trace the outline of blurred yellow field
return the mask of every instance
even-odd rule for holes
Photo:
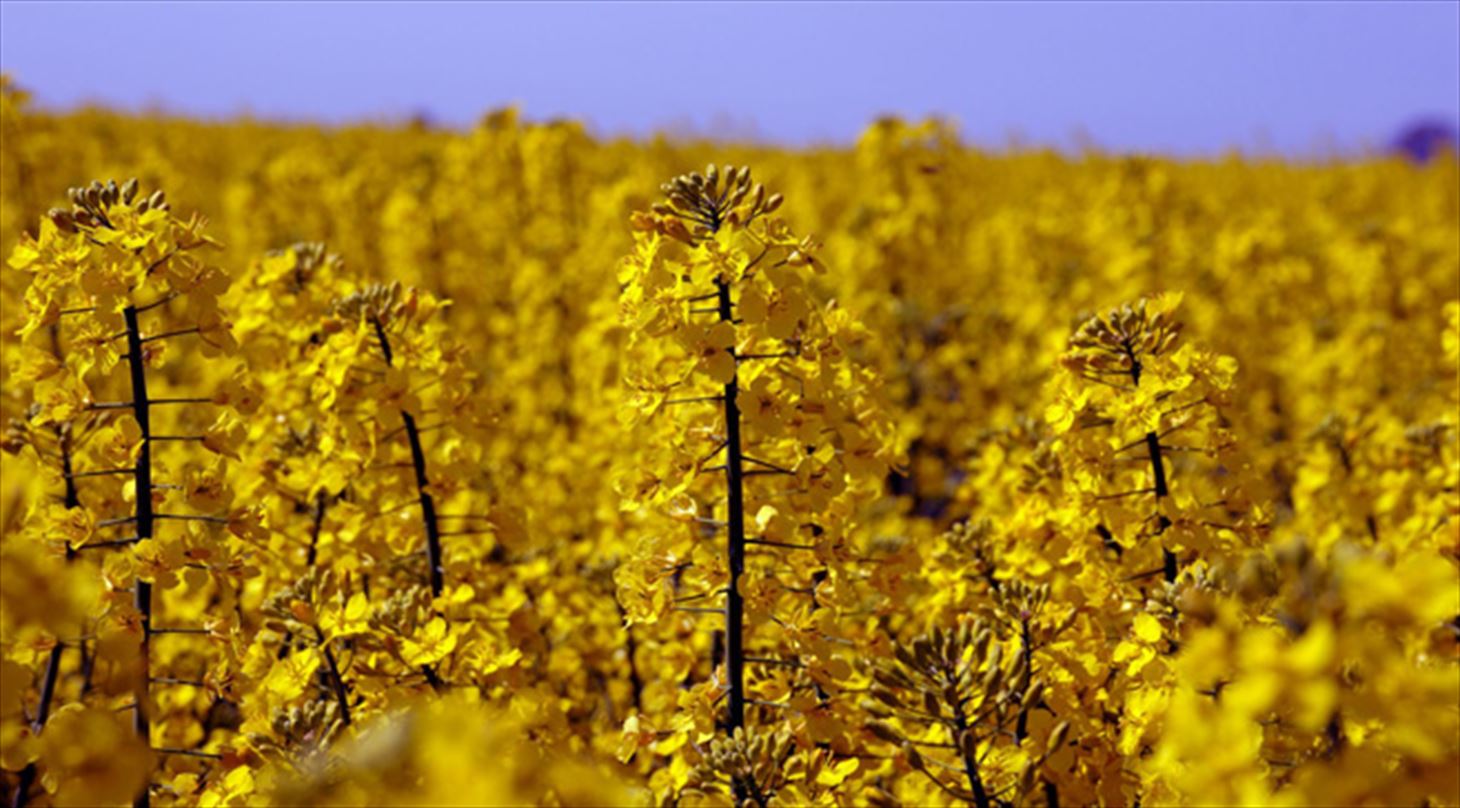
[[[1422,165],[1382,158],[1316,163],[979,152],[938,122],[876,121],[850,149],[595,139],[574,122],[528,124],[503,109],[463,133],[420,126],[336,128],[35,111],[9,83],[4,90],[0,228],[5,430],[0,549],[0,792],[13,805],[1095,805],[1460,805],[1460,170],[1453,154]]]

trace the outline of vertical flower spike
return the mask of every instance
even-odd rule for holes
[[[5,452],[16,453],[27,450],[36,466],[60,475],[63,488],[60,507],[66,514],[54,514],[55,508],[50,509],[54,520],[50,524],[61,524],[84,531],[88,526],[85,513],[81,509],[76,479],[73,471],[75,438],[73,431],[78,425],[71,421],[44,427],[32,427],[29,421],[18,421],[7,429],[4,445]],[[66,643],[58,636],[51,637],[54,646],[50,649],[42,678],[34,717],[30,722],[30,732],[38,736],[46,724],[54,705]],[[27,803],[39,772],[37,763],[30,760],[20,772],[11,804],[15,808],[23,808]],[[63,536],[65,559],[68,564],[79,555],[71,546],[69,538]],[[64,356],[57,341],[53,345],[55,361],[64,363]],[[46,549],[42,543],[26,541],[27,549],[40,552]],[[64,577],[50,583],[61,588],[73,582]],[[76,621],[75,626],[83,626],[83,621]]]
[[[340,284],[304,350],[307,388],[305,411],[314,446],[304,451],[321,453],[338,472],[325,487],[309,489],[315,503],[324,495],[332,523],[332,540],[354,545],[330,550],[336,571],[333,596],[360,600],[357,609],[369,611],[388,642],[359,641],[358,648],[367,648],[398,676],[443,689],[449,675],[488,676],[494,668],[472,669],[463,660],[497,658],[503,647],[494,627],[464,617],[477,589],[486,592],[498,584],[497,565],[527,550],[527,519],[519,508],[490,494],[478,437],[482,432],[476,406],[484,391],[462,360],[462,348],[453,341],[440,315],[446,305],[428,293],[396,284],[360,285]],[[288,627],[288,634],[328,649],[325,634],[308,624]],[[360,592],[343,591],[351,577],[359,577]],[[317,546],[306,574],[319,573]]]
[[[1102,518],[1099,527],[1111,535],[1111,545],[1133,551],[1122,558],[1149,559],[1148,548],[1161,547],[1157,571],[1169,584],[1178,578],[1182,553],[1196,553],[1244,537],[1239,544],[1251,539],[1260,527],[1241,511],[1243,503],[1231,483],[1210,475],[1190,475],[1184,488],[1173,485],[1173,465],[1193,466],[1174,457],[1206,456],[1233,459],[1234,439],[1222,425],[1217,407],[1228,399],[1236,370],[1236,361],[1180,342],[1181,325],[1173,317],[1181,296],[1169,294],[1128,304],[1086,321],[1071,338],[1060,365],[1066,372],[1058,379],[1057,401],[1046,414],[1075,471],[1076,493]],[[1224,523],[1233,517],[1247,521]]]
[[[194,351],[211,358],[237,347],[217,298],[229,287],[229,276],[200,257],[213,243],[203,232],[204,220],[174,217],[162,191],[142,194],[136,179],[71,189],[71,209],[51,209],[36,236],[23,238],[10,259],[11,266],[32,274],[21,337],[34,351],[49,343],[55,358],[37,378],[35,423],[54,425],[63,436],[67,512],[85,509],[84,520],[65,515],[60,531],[69,555],[122,550],[124,554],[106,559],[101,571],[111,585],[133,588],[132,610],[98,607],[97,660],[113,677],[103,686],[131,691],[134,730],[144,755],[155,738],[163,738],[164,753],[197,717],[186,710],[175,715],[155,691],[173,686],[178,677],[154,672],[153,638],[167,634],[209,634],[208,627],[156,624],[165,611],[153,589],[177,587],[185,567],[189,590],[212,587],[223,601],[231,599],[238,551],[226,537],[252,538],[260,528],[255,511],[233,505],[220,458],[204,475],[191,466],[178,475],[162,455],[185,456],[194,448],[231,457],[243,427],[234,414],[211,397],[161,394],[148,383],[168,353],[186,358]],[[146,806],[151,795],[144,787],[133,802]]]
[[[636,251],[622,263],[622,319],[629,333],[631,399],[624,407],[623,422],[640,430],[638,450],[619,476],[625,509],[642,519],[640,554],[620,566],[616,579],[629,622],[655,623],[675,611],[723,614],[722,652],[707,708],[723,700],[724,710],[705,718],[731,736],[747,723],[747,706],[803,686],[817,694],[804,708],[821,716],[834,713],[838,679],[848,670],[829,645],[839,608],[856,602],[847,568],[855,549],[851,529],[859,505],[878,490],[893,456],[892,431],[880,408],[875,377],[850,359],[865,335],[843,309],[818,302],[812,279],[822,271],[813,240],[796,237],[774,214],[783,200],[752,181],[748,167],[711,167],[663,185],[666,201],[634,216]],[[750,797],[752,783],[735,781],[731,788],[740,800]],[[771,624],[757,636],[750,627]]]
[[[426,577],[433,597],[441,595],[444,585],[444,566],[440,523],[428,473],[421,432],[416,416],[424,413],[421,400],[416,394],[409,370],[403,371],[396,359],[397,349],[426,347],[417,345],[401,345],[402,336],[393,340],[391,334],[406,329],[417,315],[424,322],[436,308],[435,302],[427,296],[425,311],[420,308],[420,299],[414,289],[404,293],[398,283],[387,286],[374,285],[336,300],[332,308],[346,330],[353,330],[355,338],[352,347],[358,349],[363,342],[372,344],[383,367],[365,371],[375,374],[378,380],[372,387],[373,398],[398,414],[409,450],[410,466],[417,494],[425,536]]]
[[[869,697],[862,706],[874,719],[867,728],[876,739],[898,748],[907,765],[947,795],[982,808],[998,804],[1021,804],[1032,801],[1038,770],[1059,748],[1070,731],[1067,723],[1053,725],[1037,739],[1035,755],[1027,748],[1016,752],[1023,739],[1016,730],[1031,707],[1040,701],[1045,684],[1031,677],[1027,656],[1018,652],[1005,654],[988,624],[981,620],[960,622],[956,628],[940,628],[893,647],[892,656],[873,671]]]

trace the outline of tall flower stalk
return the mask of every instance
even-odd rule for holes
[[[1241,467],[1232,435],[1222,426],[1218,407],[1229,399],[1236,362],[1180,340],[1181,326],[1174,314],[1180,295],[1163,295],[1123,306],[1086,320],[1070,338],[1058,384],[1059,400],[1046,413],[1071,459],[1064,464],[1078,471],[1082,489],[1076,495],[1088,499],[1102,519],[1096,529],[1108,545],[1124,556],[1149,558],[1148,549],[1160,547],[1159,563],[1138,572],[1135,579],[1158,574],[1168,585],[1176,581],[1182,565],[1226,535],[1252,537],[1261,529],[1260,517],[1245,512],[1240,476],[1230,472]],[[1175,454],[1191,459],[1183,464],[1198,473],[1195,458],[1203,455],[1233,459],[1224,475],[1190,474],[1183,494],[1175,497],[1170,468]],[[1149,496],[1149,509],[1135,504]],[[1145,465],[1144,474],[1133,471],[1136,465]]]
[[[199,683],[153,672],[152,641],[160,634],[207,634],[206,627],[156,626],[154,584],[174,586],[191,550],[210,540],[207,534],[226,529],[240,536],[253,536],[258,529],[257,516],[246,508],[227,508],[231,499],[220,471],[198,472],[190,466],[179,476],[159,483],[158,443],[196,444],[213,453],[232,456],[243,429],[234,415],[223,409],[212,425],[191,434],[157,434],[154,407],[171,405],[181,412],[175,423],[186,428],[196,407],[212,410],[227,400],[227,390],[208,397],[154,396],[148,390],[148,367],[157,365],[165,341],[193,339],[204,355],[215,356],[236,348],[228,322],[217,307],[217,296],[228,287],[227,274],[197,258],[200,249],[211,245],[200,218],[184,221],[174,218],[162,192],[141,196],[136,179],[121,185],[96,183],[70,191],[72,208],[51,210],[34,240],[21,243],[11,265],[35,273],[22,338],[45,329],[63,329],[74,352],[47,372],[39,398],[41,419],[52,423],[105,419],[110,424],[97,432],[84,457],[98,466],[73,466],[69,449],[66,455],[67,507],[85,504],[90,513],[83,533],[67,541],[68,554],[130,549],[132,613],[125,623],[137,640],[130,662],[118,661],[132,685],[132,728],[142,747],[165,755],[189,752],[153,746],[153,688]],[[125,359],[124,399],[107,400],[111,371]],[[180,538],[158,536],[158,522],[171,519],[191,534]],[[157,510],[168,501],[206,510],[202,513],[179,509]],[[133,804],[144,807],[151,800],[148,787],[138,791]],[[228,567],[227,554],[210,551],[204,557]],[[83,479],[92,489],[84,496],[76,483]],[[129,533],[122,538],[102,535],[113,530]]]
[[[623,263],[622,317],[630,332],[629,399],[622,418],[652,449],[647,464],[641,455],[619,477],[625,508],[644,524],[639,552],[616,571],[619,596],[629,623],[656,623],[673,614],[718,616],[723,620],[712,679],[695,687],[696,726],[713,726],[729,740],[750,726],[749,706],[775,711],[774,693],[803,692],[812,698],[805,707],[819,713],[834,711],[827,694],[849,670],[830,644],[839,610],[826,608],[829,595],[840,587],[846,605],[855,602],[847,570],[854,554],[851,527],[859,504],[879,485],[893,451],[890,430],[881,413],[872,377],[848,359],[861,336],[855,322],[833,304],[818,305],[810,278],[823,271],[811,240],[796,237],[774,214],[783,201],[751,180],[749,169],[711,166],[704,172],[679,177],[664,186],[666,201],[635,217],[636,251]],[[738,799],[759,802],[754,787],[732,767],[729,786]],[[751,628],[764,622],[784,629],[779,639],[764,629],[757,638]],[[750,563],[757,550],[767,563]],[[637,727],[653,717],[631,718]]]

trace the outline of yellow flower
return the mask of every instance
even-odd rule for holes
[[[809,308],[805,299],[797,289],[791,288],[773,290],[768,297],[755,288],[749,288],[742,295],[738,309],[739,316],[747,323],[764,325],[768,334],[775,339],[788,340],[793,337],[801,320],[808,312]]]
[[[226,483],[227,465],[220,458],[205,469],[190,465],[184,469],[182,485],[184,500],[188,505],[203,514],[213,514],[225,509],[231,504],[233,493]]]
[[[155,764],[153,752],[123,723],[124,717],[108,709],[87,708],[76,703],[60,708],[48,721],[41,735],[41,764],[55,794],[57,806],[90,806],[128,803],[145,788]]]
[[[253,772],[246,766],[238,766],[230,771],[219,782],[215,780],[216,788],[213,783],[200,797],[198,801],[199,808],[221,808],[225,806],[242,806],[247,805],[256,798]]]
[[[91,400],[91,393],[78,377],[67,374],[57,374],[42,379],[36,384],[34,394],[40,409],[38,420],[38,424],[62,423],[74,420],[85,412]]]
[[[708,326],[686,324],[681,327],[678,337],[688,348],[692,357],[696,359],[696,369],[720,384],[727,384],[736,377],[736,361],[731,351],[736,344],[736,331],[732,323],[721,321]]]
[[[302,694],[321,664],[321,655],[313,648],[305,648],[296,651],[285,658],[274,661],[268,673],[259,684],[270,699],[277,702],[291,702]]]
[[[220,455],[239,460],[238,450],[247,436],[247,431],[243,423],[233,414],[225,411],[219,414],[212,425],[204,430],[201,443],[208,450]]]
[[[407,664],[417,667],[434,664],[445,658],[457,646],[457,631],[449,630],[445,619],[436,616],[421,629],[418,638],[405,638],[402,643],[402,657]]]
[[[230,406],[243,415],[251,415],[258,411],[263,394],[256,381],[248,378],[239,372],[222,383],[213,397],[213,402],[225,406]]]

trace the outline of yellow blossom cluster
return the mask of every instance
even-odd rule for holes
[[[1378,157],[1330,164],[979,152],[939,122],[876,121],[852,147],[801,149],[594,138],[574,122],[527,123],[506,109],[459,133],[416,126],[315,127],[37,110],[9,79],[0,89],[1,413],[6,420],[0,507],[0,796],[8,805],[978,805],[1460,805],[1460,167],[1452,156],[1421,166]]]

